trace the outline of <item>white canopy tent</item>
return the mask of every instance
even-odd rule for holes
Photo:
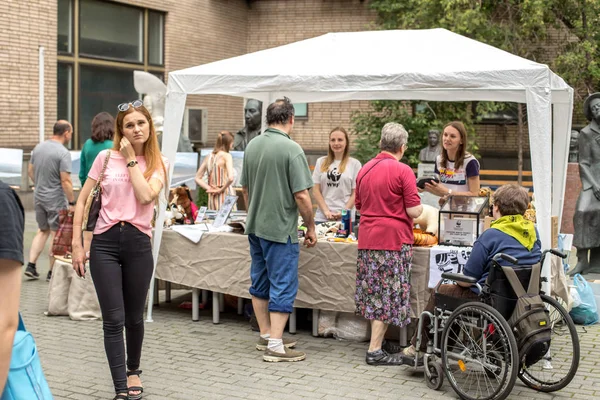
[[[551,215],[562,215],[573,98],[573,90],[545,65],[533,62],[443,29],[426,30],[404,30],[333,33],[274,48],[169,73],[163,140],[163,152],[173,165],[188,94],[218,94],[259,99],[263,101],[263,116],[269,103],[285,95],[295,102],[323,102],[355,100],[502,101],[526,103],[538,224],[543,248],[551,247]],[[154,236],[154,258],[156,266],[162,235],[162,224],[157,224]],[[152,320],[152,301],[149,302],[148,320]],[[162,222],[165,212],[161,208],[157,220]],[[549,278],[549,269],[547,265],[543,274]]]

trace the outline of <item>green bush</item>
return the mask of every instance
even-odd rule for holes
[[[197,185],[197,194],[196,203],[197,207],[208,206],[208,195],[205,190],[201,187]]]

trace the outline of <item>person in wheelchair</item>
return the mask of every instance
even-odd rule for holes
[[[493,196],[493,216],[495,220],[491,223],[491,228],[482,233],[475,242],[469,259],[464,268],[463,274],[476,278],[480,286],[484,284],[489,274],[492,258],[499,253],[504,253],[518,259],[520,265],[532,265],[538,263],[541,257],[541,243],[534,224],[523,217],[529,203],[529,196],[525,189],[515,184],[506,184],[497,189]],[[479,300],[479,291],[477,287],[468,283],[457,282],[453,284],[442,284],[438,289],[438,293],[457,298]],[[413,365],[416,353],[417,331],[416,329],[409,347],[404,348],[402,352],[406,364]],[[429,329],[423,329],[419,352],[419,360],[426,349],[429,338]],[[435,297],[431,295],[425,310],[434,313]],[[503,260],[500,264],[513,265]],[[429,321],[424,321],[426,326]]]

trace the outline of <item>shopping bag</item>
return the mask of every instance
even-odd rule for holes
[[[51,251],[51,255],[63,256],[72,251],[73,222],[73,213],[66,209],[59,211],[59,226],[53,241]]]
[[[577,306],[572,308],[570,314],[574,322],[577,324],[589,325],[597,323],[600,318],[598,314],[598,309],[593,291],[592,289],[585,279],[579,274],[573,276],[575,289],[581,303]]]
[[[0,400],[52,400],[53,398],[46,380],[43,373],[35,342],[31,334],[25,328],[21,315],[19,313],[19,326],[14,339],[11,359],[6,386],[0,398]]]

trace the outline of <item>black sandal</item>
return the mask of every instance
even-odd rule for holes
[[[143,389],[143,387],[139,386],[130,386],[132,387],[128,387],[128,395],[127,399],[130,400],[138,400],[142,399]],[[127,377],[134,375],[138,376],[139,377],[143,371],[139,370],[134,370],[132,371],[128,371],[127,373]],[[134,395],[135,394],[131,394],[132,391],[139,391],[139,393]]]
[[[127,400],[129,399],[128,395],[120,394],[116,395],[113,399],[114,400]]]

